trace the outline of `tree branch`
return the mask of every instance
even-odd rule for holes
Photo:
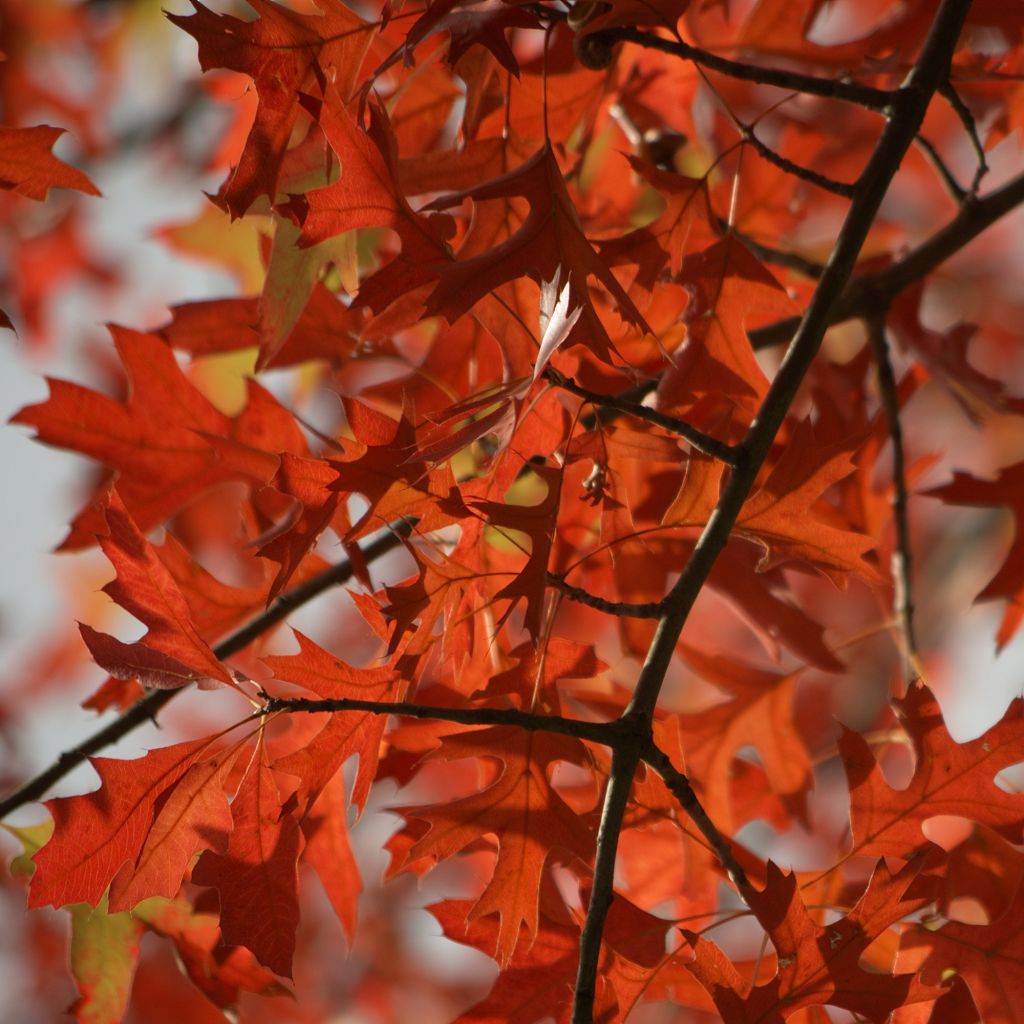
[[[943,228],[899,261],[876,273],[863,275],[852,280],[829,314],[829,326],[868,314],[871,310],[889,305],[904,289],[926,276],[1017,206],[1024,202],[1024,173],[982,199],[965,203],[955,217]],[[750,331],[751,345],[757,349],[787,342],[800,324],[800,317],[793,317]]]
[[[566,583],[564,574],[547,572],[547,584],[557,589],[571,600],[576,602],[617,617],[648,618],[658,618],[661,612],[661,602],[634,603],[611,601],[592,594],[585,590]]]
[[[914,623],[914,610],[912,584],[912,554],[908,513],[908,496],[906,478],[905,456],[897,385],[891,362],[885,324],[886,310],[880,310],[877,315],[870,318],[868,326],[870,342],[874,356],[881,400],[888,422],[890,438],[893,448],[892,465],[893,495],[891,501],[896,527],[896,545],[892,558],[892,571],[895,587],[894,606],[903,634],[903,657],[905,682],[908,686],[917,676],[918,657]]]
[[[586,389],[551,366],[544,370],[543,376],[553,384],[600,408],[611,409],[663,428],[684,438],[691,446],[728,464],[733,463],[734,451],[731,446],[705,433],[676,417],[664,414],[641,404],[627,400],[620,396],[608,395]]]
[[[939,92],[957,115],[964,127],[975,153],[977,165],[968,194],[971,198],[976,196],[982,180],[989,171],[985,149],[978,132],[975,120],[971,112],[951,82],[947,81],[939,88]]]
[[[863,85],[858,83],[820,77],[789,70],[742,63],[728,59],[678,40],[671,40],[633,28],[620,27],[607,30],[607,35],[611,40],[627,42],[673,55],[733,78],[851,103],[873,110],[884,111],[893,100],[894,92]]]
[[[677,582],[670,591],[625,718],[644,723],[650,742],[650,722],[681,632],[691,610],[729,536],[778,431],[817,352],[889,186],[920,127],[931,98],[948,73],[949,63],[971,0],[943,0],[926,41],[906,81],[891,97],[891,116],[857,184],[855,194],[834,249],[773,382],[737,453],[740,457],[734,465],[720,499]],[[573,1007],[573,1024],[591,1024],[598,960],[592,953],[593,934],[601,935],[613,891],[615,852],[622,820],[617,803],[629,789],[638,758],[613,761],[612,777],[606,795],[602,826],[586,925],[581,941],[580,967]]]
[[[53,785],[85,761],[89,756],[114,743],[149,721],[153,721],[158,711],[188,687],[176,689],[153,690],[113,721],[74,747],[62,753],[52,765],[0,801],[0,818],[26,804],[41,799]],[[352,562],[346,559],[280,596],[261,614],[217,644],[212,650],[217,658],[223,660],[239,652],[295,610],[327,590],[350,580],[355,572]],[[364,559],[371,561],[396,548],[415,526],[415,519],[407,518],[395,522],[362,548]]]
[[[660,775],[674,796],[708,842],[720,862],[740,890],[748,888],[749,882],[745,872],[733,853],[730,843],[714,824],[685,774],[676,769],[668,755],[651,741],[642,759]]]
[[[757,137],[752,126],[737,122],[743,140],[752,146],[761,158],[790,175],[807,182],[829,192],[848,199],[853,197],[855,186],[845,182],[841,182],[794,162],[778,153]]]
[[[403,701],[391,702],[344,698],[327,699],[285,698],[262,694],[266,699],[265,705],[254,713],[258,718],[279,712],[296,713],[350,712],[356,711],[381,715],[392,715],[428,720],[437,720],[469,725],[508,725],[531,731],[546,731],[593,741],[614,748],[621,744],[625,730],[619,721],[596,723],[554,715],[542,715],[509,708],[469,707],[439,707]]]

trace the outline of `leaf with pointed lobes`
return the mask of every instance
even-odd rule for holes
[[[109,329],[128,380],[128,397],[123,403],[76,384],[49,379],[50,399],[22,409],[11,420],[35,427],[40,441],[89,456],[117,474],[118,492],[140,528],[146,531],[163,522],[201,494],[228,480],[240,480],[260,486],[276,472],[278,451],[307,451],[300,429],[274,398],[256,383],[248,382],[249,404],[234,419],[217,410],[184,375],[171,349],[160,337],[113,326]],[[61,550],[73,550],[91,545],[103,528],[102,514],[90,503],[75,519]],[[218,437],[226,443],[218,448],[211,442]]]
[[[935,998],[939,991],[918,981],[914,974],[872,973],[860,966],[860,959],[871,943],[901,918],[929,904],[935,898],[936,880],[918,876],[920,864],[908,864],[895,874],[880,860],[858,903],[844,917],[824,927],[813,920],[799,892],[795,873],[785,874],[769,860],[765,889],[749,889],[745,898],[775,947],[780,968],[772,981],[751,987],[714,943],[688,930],[683,932],[695,955],[689,969],[708,991],[724,1019],[733,1024],[778,1024],[807,1006],[828,1005],[844,1008],[878,1024],[883,1024],[897,1006]]]
[[[975,739],[959,745],[952,739],[943,721],[941,709],[930,691],[920,682],[911,688],[905,698],[895,702],[899,718],[913,745],[916,763],[914,773],[907,788],[896,791],[888,784],[868,743],[857,733],[845,728],[838,743],[849,783],[853,855],[909,857],[930,842],[921,830],[926,819],[939,815],[963,816],[992,828],[1014,843],[1021,843],[1024,826],[1024,807],[1020,796],[1001,789],[994,779],[1001,770],[1024,761],[1024,699],[1014,699],[1001,721]]]
[[[679,283],[692,290],[693,299],[683,318],[687,328],[687,343],[676,353],[658,388],[659,406],[665,410],[687,409],[697,396],[717,401],[723,412],[738,409],[747,421],[755,416],[769,384],[751,345],[747,330],[757,322],[794,315],[799,309],[768,269],[732,233],[702,251],[685,256],[678,277]]]
[[[139,952],[140,938],[146,927],[129,913],[111,913],[102,899],[95,908],[80,904],[71,907],[70,967],[80,995],[66,1011],[82,1024],[112,1024],[121,1020],[126,1009]]]
[[[243,216],[258,198],[266,195],[272,204],[277,198],[281,165],[301,112],[301,94],[325,90],[328,81],[347,100],[359,80],[361,65],[375,37],[378,26],[362,19],[339,0],[320,0],[320,15],[302,14],[267,0],[255,0],[251,5],[260,17],[251,22],[211,11],[198,0],[191,0],[195,13],[189,16],[167,14],[170,21],[197,39],[201,69],[226,68],[252,77],[259,97],[255,120],[238,164],[231,173],[215,200],[235,218]]]
[[[227,946],[240,945],[248,949],[258,961],[279,975],[290,978],[299,918],[297,864],[303,838],[290,801],[284,806],[272,771],[265,761],[261,741],[231,806],[233,828],[227,850],[224,854],[206,851],[191,874],[193,883],[218,889],[222,943]]]
[[[204,850],[223,852],[227,847],[232,820],[226,789],[234,762],[248,740],[247,736],[229,748],[200,763],[192,765],[160,806],[139,856],[134,863],[125,864],[111,883],[109,901],[111,911],[129,910],[144,899],[152,896],[175,897],[196,854]]]
[[[736,533],[756,543],[763,551],[756,570],[763,573],[778,564],[794,560],[810,564],[844,590],[848,574],[855,573],[873,584],[882,581],[881,573],[864,556],[874,548],[871,538],[844,527],[841,515],[821,498],[828,488],[854,471],[850,444],[817,445],[810,422],[800,421],[793,430],[791,438],[765,480],[745,502],[736,523]],[[699,453],[692,451],[680,490],[663,517],[664,525],[704,527],[717,502],[725,466]]]
[[[1016,633],[1024,619],[1024,461],[1001,469],[995,480],[982,480],[967,473],[955,472],[951,482],[925,492],[929,496],[938,498],[951,505],[978,507],[1006,507],[1013,513],[1015,526],[1014,540],[999,570],[977,597],[978,601],[997,600],[1002,599],[1008,602],[996,636],[997,651],[1001,651]]]
[[[181,780],[192,765],[215,754],[215,736],[150,751],[145,757],[129,761],[100,758],[89,759],[101,780],[100,788],[84,795],[52,799],[46,802],[55,822],[54,836],[33,858],[37,867],[29,891],[29,907],[85,902],[95,907],[106,889],[125,864],[136,864],[157,815],[157,801]]]
[[[591,347],[603,358],[612,344],[590,300],[588,278],[595,277],[616,301],[620,319],[650,334],[652,330],[609,268],[584,235],[579,218],[550,145],[546,144],[534,156],[513,170],[487,182],[434,200],[427,209],[448,209],[472,198],[475,203],[520,196],[528,200],[531,212],[511,237],[482,253],[440,268],[441,280],[428,299],[426,308],[428,315],[440,314],[452,323],[484,297],[506,283],[525,276],[540,284],[559,280],[559,273],[565,273],[564,287],[568,290],[567,308],[582,307]]]
[[[540,636],[549,561],[555,534],[560,503],[563,474],[559,467],[531,465],[531,469],[545,485],[546,493],[541,501],[533,505],[514,505],[492,501],[474,500],[470,502],[474,510],[486,519],[489,526],[497,528],[503,527],[526,533],[530,539],[530,547],[525,564],[512,581],[498,591],[494,598],[508,598],[512,603],[503,616],[504,621],[519,601],[525,598],[526,604],[524,623],[535,643]]]
[[[129,674],[134,667],[149,674],[164,688],[173,685],[184,685],[187,679],[174,683],[177,671],[171,662],[176,662],[192,672],[194,677],[203,676],[235,686],[230,673],[201,637],[192,622],[190,610],[174,579],[128,513],[116,490],[112,490],[105,514],[109,534],[97,538],[118,575],[102,589],[118,604],[149,628],[141,645],[172,661],[139,657],[134,645],[124,645],[96,633],[96,646],[107,663],[102,666],[113,674],[110,656],[126,658],[126,662],[118,666],[122,675]]]
[[[397,261],[413,276],[402,278],[405,291],[436,278],[435,265],[451,262],[449,251],[428,220],[414,212],[398,188],[395,143],[385,111],[376,102],[369,104],[370,128],[364,131],[346,110],[335,92],[329,91],[324,103],[309,97],[302,97],[341,162],[341,178],[332,184],[294,197],[280,209],[291,216],[302,229],[298,242],[299,246],[312,246],[344,232],[366,227],[389,227],[397,233],[402,244],[402,253]]]
[[[573,812],[548,781],[552,765],[562,761],[586,767],[591,762],[583,744],[575,738],[505,727],[496,727],[445,736],[437,749],[428,753],[424,760],[450,761],[471,758],[497,759],[503,763],[499,774],[491,785],[480,793],[442,805],[400,808],[400,813],[428,823],[431,828],[407,851],[406,864],[428,856],[437,860],[448,858],[488,833],[498,836],[499,849],[493,876],[467,918],[471,921],[496,910],[500,915],[496,957],[504,966],[510,962],[524,924],[529,937],[536,938],[539,926],[538,901],[545,865],[555,850],[567,852],[587,864],[594,854],[594,822]]]
[[[455,478],[449,465],[433,466],[418,454],[419,443],[416,429],[404,408],[398,422],[355,399],[346,399],[344,404],[349,425],[355,437],[355,443],[347,443],[344,457],[330,462],[338,477],[329,487],[342,495],[357,492],[365,496],[370,506],[342,539],[353,541],[403,516],[416,516],[421,533],[428,533],[459,521],[466,511],[458,500],[447,501],[455,491]],[[446,503],[452,512],[442,508]]]
[[[724,655],[711,655],[689,645],[681,646],[684,658],[700,677],[725,691],[732,698],[695,713],[678,715],[688,773],[698,787],[708,813],[725,834],[732,834],[737,826],[731,795],[731,778],[737,756],[743,747],[752,746],[757,750],[772,790],[786,802],[798,818],[806,821],[806,797],[813,784],[811,756],[796,727],[794,717],[797,676],[766,671]]]
[[[1024,989],[1024,930],[1020,927],[1024,916],[1024,888],[1018,886],[1012,890],[1015,894],[1002,912],[987,924],[968,924],[953,920],[937,928],[931,925],[916,924],[909,926],[902,936],[896,965],[919,971],[926,982],[936,984],[947,979],[953,971],[966,982],[983,1022],[1017,1022],[1021,1016],[1020,996]],[[956,1018],[941,1017],[942,1021],[976,1019],[966,1015]]]
[[[268,996],[292,994],[270,971],[259,965],[248,950],[240,946],[226,948],[222,946],[220,929],[214,914],[198,913],[184,900],[170,901],[154,897],[137,906],[132,915],[144,923],[149,930],[172,941],[182,968],[193,983],[215,1005],[223,1009],[234,1009],[242,991]]]
[[[354,711],[327,715],[325,724],[319,734],[304,748],[275,761],[274,769],[299,777],[300,812],[304,813],[352,753],[359,755],[359,766],[353,788],[353,804],[363,807],[376,772],[381,738],[387,723],[387,716]],[[293,630],[301,651],[295,655],[264,656],[263,661],[278,679],[297,684],[326,699],[351,698],[380,701],[401,700],[407,685],[393,667],[355,668],[334,656],[298,631]]]
[[[282,526],[258,551],[259,556],[278,563],[280,567],[267,596],[268,602],[273,600],[287,585],[299,566],[327,527],[341,518],[344,534],[350,527],[340,494],[330,486],[340,477],[338,471],[330,461],[308,458],[282,453],[278,470],[270,484],[277,490],[296,500],[293,513]]]
[[[198,356],[258,347],[259,298],[222,298],[185,303],[171,307],[172,319],[157,332],[173,348]],[[361,312],[349,309],[323,283],[317,282],[313,287],[310,297],[279,351],[268,362],[267,369],[283,368],[313,360],[325,360],[334,365],[342,365],[352,357],[358,345],[357,335],[364,319]]]
[[[347,807],[340,776],[336,774],[324,787],[309,813],[301,822],[305,843],[301,860],[313,867],[343,928],[350,945],[355,942],[358,904],[362,884],[358,865],[353,854],[348,832]]]
[[[580,927],[576,916],[568,911],[552,882],[545,880],[540,895],[540,927],[533,941],[524,933],[510,962],[500,974],[489,994],[469,1009],[459,1020],[479,1024],[531,1024],[545,1018],[568,1024],[579,952]],[[616,892],[608,912],[601,958],[595,1020],[618,1024],[665,963],[665,935],[670,923],[645,912]],[[474,916],[471,901],[447,900],[428,907],[448,938],[493,956],[500,932],[498,915]],[[581,894],[585,902],[589,895],[585,885]]]
[[[96,664],[118,681],[135,680],[142,686],[153,689],[176,689],[209,677],[206,673],[198,670],[141,642],[125,643],[80,623],[79,631]]]
[[[44,201],[50,188],[64,188],[73,189],[95,196],[102,194],[84,173],[58,159],[50,150],[56,141],[64,133],[64,129],[43,125],[18,128],[0,126],[0,188],[31,199]]]
[[[475,0],[438,0],[429,6],[406,33],[404,42],[378,67],[371,78],[371,83],[401,58],[408,62],[412,61],[414,48],[436,32],[447,31],[450,35],[450,43],[446,57],[447,64],[454,66],[462,55],[475,44],[485,47],[499,64],[518,78],[520,73],[519,64],[504,34],[509,29],[538,29],[544,27],[535,15],[519,7],[503,4],[482,4]]]

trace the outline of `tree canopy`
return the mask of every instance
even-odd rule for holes
[[[392,0],[178,3],[164,16],[150,0],[0,0],[0,180],[3,322],[27,359],[44,366],[56,343],[80,370],[11,417],[44,444],[82,455],[93,471],[59,548],[62,572],[105,582],[38,640],[2,690],[9,935],[19,935],[16,1019],[89,1022],[402,1020],[499,1022],[664,1020],[1007,1024],[1020,1018],[1024,857],[1024,702],[1001,700],[982,665],[1014,663],[1024,611],[1023,250],[1024,12],[984,0]],[[194,189],[195,213],[158,231],[176,261],[217,268],[223,293],[186,296],[103,255],[95,214],[127,165],[147,168],[140,195],[169,179]],[[85,710],[59,727],[80,739],[37,774],[25,730],[56,727],[39,693],[72,690]],[[131,323],[55,325],[81,291],[112,311],[146,287],[149,306]],[[88,761],[97,780],[90,791],[54,797],[54,785]],[[989,717],[972,735],[950,710],[969,701]],[[145,732],[143,756],[110,756],[113,743]]]

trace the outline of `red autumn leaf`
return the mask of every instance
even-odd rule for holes
[[[228,480],[245,480],[262,485],[277,469],[277,451],[304,448],[301,433],[290,418],[287,431],[276,401],[256,384],[250,385],[250,404],[234,420],[217,410],[184,376],[168,346],[157,337],[112,326],[111,332],[128,377],[129,393],[124,403],[75,384],[49,379],[50,399],[21,409],[11,421],[34,426],[41,441],[87,455],[117,474],[118,492],[141,529],[148,530],[209,489]],[[61,548],[74,549],[90,544],[102,527],[102,519],[87,507],[76,519]],[[211,442],[219,437],[226,444],[219,448]]]
[[[289,990],[270,972],[259,965],[249,951],[239,946],[226,949],[220,945],[221,933],[215,915],[197,913],[184,901],[152,900],[134,909],[134,915],[152,931],[171,940],[184,970],[190,979],[216,1006],[226,1009],[236,1006],[241,991],[258,993],[266,996],[289,994]]]
[[[734,761],[741,749],[751,745],[758,753],[773,791],[787,803],[799,819],[805,817],[806,796],[812,786],[811,757],[793,722],[797,683],[794,676],[764,671],[721,655],[710,655],[687,645],[683,652],[688,663],[703,679],[730,694],[731,698],[697,713],[679,715],[679,726],[687,771],[701,787],[702,798],[717,824],[729,834],[733,831],[735,818],[730,799],[731,779]]]
[[[1024,826],[1024,803],[1017,794],[1007,792],[994,782],[998,772],[1024,760],[1023,701],[1015,700],[1001,721],[976,739],[960,744],[951,738],[943,722],[939,705],[920,682],[895,706],[912,745],[916,761],[913,777],[904,789],[894,789],[887,782],[865,738],[847,728],[838,740],[850,787],[850,813],[855,855],[910,857],[928,842],[921,827],[929,818],[941,815],[961,815],[993,828],[1014,842],[1019,842]]]
[[[432,466],[418,453],[419,445],[415,429],[405,410],[398,422],[360,402],[351,399],[345,403],[346,415],[357,443],[348,445],[343,459],[330,462],[338,475],[331,487],[340,494],[360,493],[368,500],[369,507],[353,525],[344,539],[351,542],[402,516],[416,516],[421,531],[438,529],[457,521],[457,513],[464,511],[456,502],[452,512],[443,507],[453,490],[454,478],[449,466]]]
[[[513,580],[496,593],[496,598],[510,598],[513,602],[509,612],[521,598],[526,600],[525,623],[527,629],[535,639],[540,634],[542,610],[551,548],[555,534],[555,521],[561,500],[562,474],[558,469],[538,465],[531,468],[545,485],[546,493],[540,502],[529,505],[514,505],[484,500],[472,502],[472,507],[490,526],[523,532],[529,537],[530,545],[525,564]]]
[[[565,851],[587,862],[592,853],[591,825],[572,810],[551,786],[548,777],[551,765],[561,760],[582,766],[589,763],[584,746],[575,739],[500,727],[446,736],[440,747],[426,755],[427,760],[451,761],[474,757],[501,760],[502,770],[492,784],[477,794],[436,807],[405,807],[401,812],[428,823],[431,828],[407,851],[407,863],[424,857],[447,858],[473,842],[483,833],[498,835],[499,853],[492,878],[469,914],[469,921],[493,912],[499,912],[498,959],[507,965],[518,942],[521,924],[534,939],[538,932],[538,894],[545,865],[554,850]]]
[[[126,646],[90,630],[84,633],[91,650],[99,652],[103,658],[100,666],[121,678],[144,672],[152,685],[164,687],[184,684],[192,678],[205,676],[233,685],[232,675],[203,640],[193,625],[189,607],[175,581],[129,515],[116,491],[112,491],[105,513],[109,534],[98,538],[101,547],[115,568],[117,577],[103,588],[112,599],[149,628],[140,646],[165,657],[152,659],[136,645]],[[179,666],[191,674],[183,677],[179,673]],[[116,661],[126,655],[127,663]]]
[[[56,823],[53,837],[33,858],[37,867],[30,886],[29,903],[31,907],[85,902],[95,906],[112,880],[125,864],[134,864],[143,848],[157,814],[157,801],[177,784],[199,758],[214,754],[213,736],[154,750],[135,762],[96,757],[90,761],[102,780],[100,788],[86,795],[53,799],[46,803]]]
[[[196,854],[204,850],[223,852],[227,845],[232,822],[227,793],[228,774],[241,750],[243,742],[190,767],[158,810],[141,851],[133,863],[125,864],[112,881],[109,896],[109,907],[112,912],[131,909],[142,900],[152,896],[174,897]]]
[[[1021,915],[1024,908],[1024,892],[1019,886],[1004,912],[988,924],[982,925],[948,921],[939,927],[912,925],[902,936],[897,964],[919,971],[924,981],[938,985],[953,972],[966,982],[983,1021],[1015,1021],[1021,1010],[1016,997],[1024,985],[1024,937],[1021,930]]]
[[[56,187],[74,189],[98,197],[101,193],[86,175],[55,157],[50,151],[57,139],[64,133],[63,129],[41,125],[27,128],[0,127],[0,189],[10,190],[32,199],[46,200],[48,189]]]
[[[192,0],[195,13],[189,17],[169,13],[167,18],[198,40],[199,62],[204,71],[222,67],[251,76],[259,96],[255,121],[240,159],[218,198],[233,217],[242,217],[260,196],[275,202],[281,165],[301,108],[300,95],[324,88],[328,80],[347,99],[358,80],[360,66],[377,30],[337,0],[322,0],[319,15],[301,14],[268,0],[257,0],[251,5],[258,14],[257,20],[248,23],[230,15],[214,13],[197,0]]]
[[[492,1020],[495,1024],[646,1019],[823,1024],[837,1016],[895,1024],[989,1024],[1019,1017],[1022,708],[981,705],[1012,675],[1023,572],[1008,510],[1018,512],[1021,337],[1018,134],[1024,126],[1024,20],[1006,0],[745,1],[529,0],[257,0],[153,20],[128,3],[0,2],[0,102],[7,125],[57,122],[75,133],[86,165],[112,172],[109,210],[46,188],[94,186],[52,155],[56,129],[0,130],[0,303],[18,324],[4,383],[20,394],[25,356],[74,376],[15,417],[82,462],[89,475],[65,551],[103,542],[116,569],[115,608],[97,592],[98,554],[62,560],[59,603],[88,625],[74,636],[67,614],[39,615],[50,574],[21,570],[49,521],[30,502],[47,477],[15,454],[4,480],[9,516],[0,637],[15,652],[0,671],[0,806],[14,814],[101,745],[157,723],[173,746],[127,762],[96,761],[100,790],[50,801],[56,825],[7,827],[26,848],[1,880],[8,1002],[28,1021],[72,1014],[80,1019],[165,1021]],[[82,737],[64,720],[89,650],[113,674],[86,704],[125,710]],[[983,597],[1005,600],[1001,662],[988,672],[971,657],[994,629],[964,609],[993,573]],[[160,228],[163,200],[183,201],[213,174],[212,207],[186,227]],[[447,940],[420,934],[418,880],[427,890],[471,896],[437,906]],[[166,301],[179,303],[158,333],[115,330],[111,348],[93,326],[112,316],[161,323]],[[12,913],[36,852],[32,905],[80,899],[59,913]],[[283,620],[318,637],[260,661]],[[176,244],[153,264],[136,217]],[[905,496],[934,465],[942,504]],[[109,616],[129,614],[147,636],[127,644]],[[926,672],[942,689],[945,717],[912,677]],[[808,867],[794,877],[766,864],[768,855]]]
[[[361,712],[332,715],[318,736],[300,751],[275,761],[274,768],[302,779],[301,792],[308,808],[348,757],[358,753],[360,762],[353,791],[353,804],[363,807],[375,773],[380,743],[386,723],[384,716]],[[264,662],[278,679],[298,684],[324,699],[351,698],[370,700],[400,699],[406,687],[397,672],[389,667],[357,669],[335,657],[299,632],[294,631],[301,650],[297,655],[264,657]]]
[[[371,103],[369,131],[363,131],[332,91],[325,102],[306,101],[342,164],[340,181],[293,198],[286,210],[292,214],[302,229],[298,244],[308,247],[346,231],[370,227],[389,227],[396,231],[402,243],[401,267],[411,270],[412,277],[404,280],[404,289],[414,287],[435,276],[430,266],[449,259],[447,251],[426,220],[414,212],[398,189],[395,170],[394,142],[384,112]]]
[[[586,330],[588,342],[600,356],[607,352],[611,342],[591,303],[587,278],[595,277],[615,300],[621,319],[647,332],[651,330],[634,304],[582,232],[560,168],[550,147],[546,145],[519,167],[495,179],[431,202],[430,209],[448,209],[472,198],[475,203],[521,196],[530,202],[530,213],[514,235],[487,252],[454,262],[441,271],[441,280],[428,299],[427,312],[442,314],[452,323],[488,293],[524,274],[540,285],[547,283],[568,286],[570,307],[584,307],[580,330]]]
[[[795,873],[784,874],[769,861],[767,886],[761,891],[748,890],[749,905],[773,941],[779,960],[778,974],[768,983],[750,987],[714,944],[699,935],[683,930],[696,956],[689,968],[711,995],[724,1018],[732,1022],[781,1022],[804,1007],[825,1004],[844,1008],[882,1024],[897,1006],[936,995],[916,981],[913,974],[871,973],[860,966],[861,957],[870,944],[899,918],[931,902],[931,893],[924,888],[922,896],[910,893],[918,868],[911,864],[895,875],[880,861],[859,901],[847,915],[825,927],[814,922],[798,891]]]
[[[880,581],[878,570],[863,557],[873,546],[871,539],[846,527],[835,509],[820,500],[828,488],[854,471],[850,445],[821,446],[815,443],[813,428],[805,421],[797,426],[791,439],[768,476],[746,501],[737,519],[736,533],[755,542],[764,551],[757,566],[759,573],[780,562],[796,560],[813,566],[843,588],[849,573],[856,573],[871,582]],[[694,452],[687,462],[687,473],[675,499],[664,515],[664,524],[676,526],[704,526],[717,502],[723,471],[721,464]]]
[[[281,798],[273,773],[264,761],[262,742],[256,751],[231,806],[232,830],[226,853],[205,852],[191,875],[194,883],[215,888],[219,896],[222,943],[246,947],[260,963],[282,976],[291,978],[296,929],[299,920],[297,863],[302,841],[299,824]]]
[[[159,334],[171,347],[200,356],[258,347],[258,299],[225,298],[186,303],[171,308],[172,320],[159,330]],[[268,368],[279,368],[318,359],[341,364],[354,353],[357,343],[355,335],[364,318],[347,307],[319,281],[314,287],[309,299],[280,349],[268,362]]]
[[[347,807],[339,779],[335,776],[322,790],[313,805],[311,811],[301,822],[305,840],[302,859],[315,870],[340,921],[350,943],[355,942],[359,893],[362,888],[359,869],[354,856],[348,834]]]
[[[956,472],[951,482],[927,492],[930,496],[940,498],[948,504],[981,507],[1004,506],[1014,513],[1015,529],[1014,541],[1001,567],[978,596],[977,600],[1003,599],[1008,601],[996,638],[996,650],[1002,650],[1011,640],[1024,620],[1024,513],[1024,461],[1002,469],[994,480],[979,479],[968,473]]]

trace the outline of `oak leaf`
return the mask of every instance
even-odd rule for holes
[[[191,875],[194,883],[218,889],[222,943],[247,947],[260,963],[282,976],[291,978],[296,929],[299,921],[297,865],[302,839],[298,823],[288,806],[284,806],[272,771],[264,761],[262,742],[257,749],[231,806],[233,827],[226,853],[205,852]]]
[[[469,922],[496,910],[500,916],[496,953],[500,962],[508,964],[519,941],[521,924],[533,940],[539,930],[538,901],[544,867],[555,850],[567,852],[586,863],[593,856],[593,824],[573,811],[552,786],[549,777],[552,766],[561,761],[583,766],[590,762],[581,742],[573,738],[504,727],[496,727],[445,736],[439,748],[428,753],[425,759],[447,761],[475,758],[498,759],[502,766],[492,784],[478,793],[443,805],[400,808],[401,813],[429,824],[429,831],[408,850],[406,864],[425,857],[443,859],[451,856],[489,832],[498,836],[499,850],[492,878],[468,915]]]

